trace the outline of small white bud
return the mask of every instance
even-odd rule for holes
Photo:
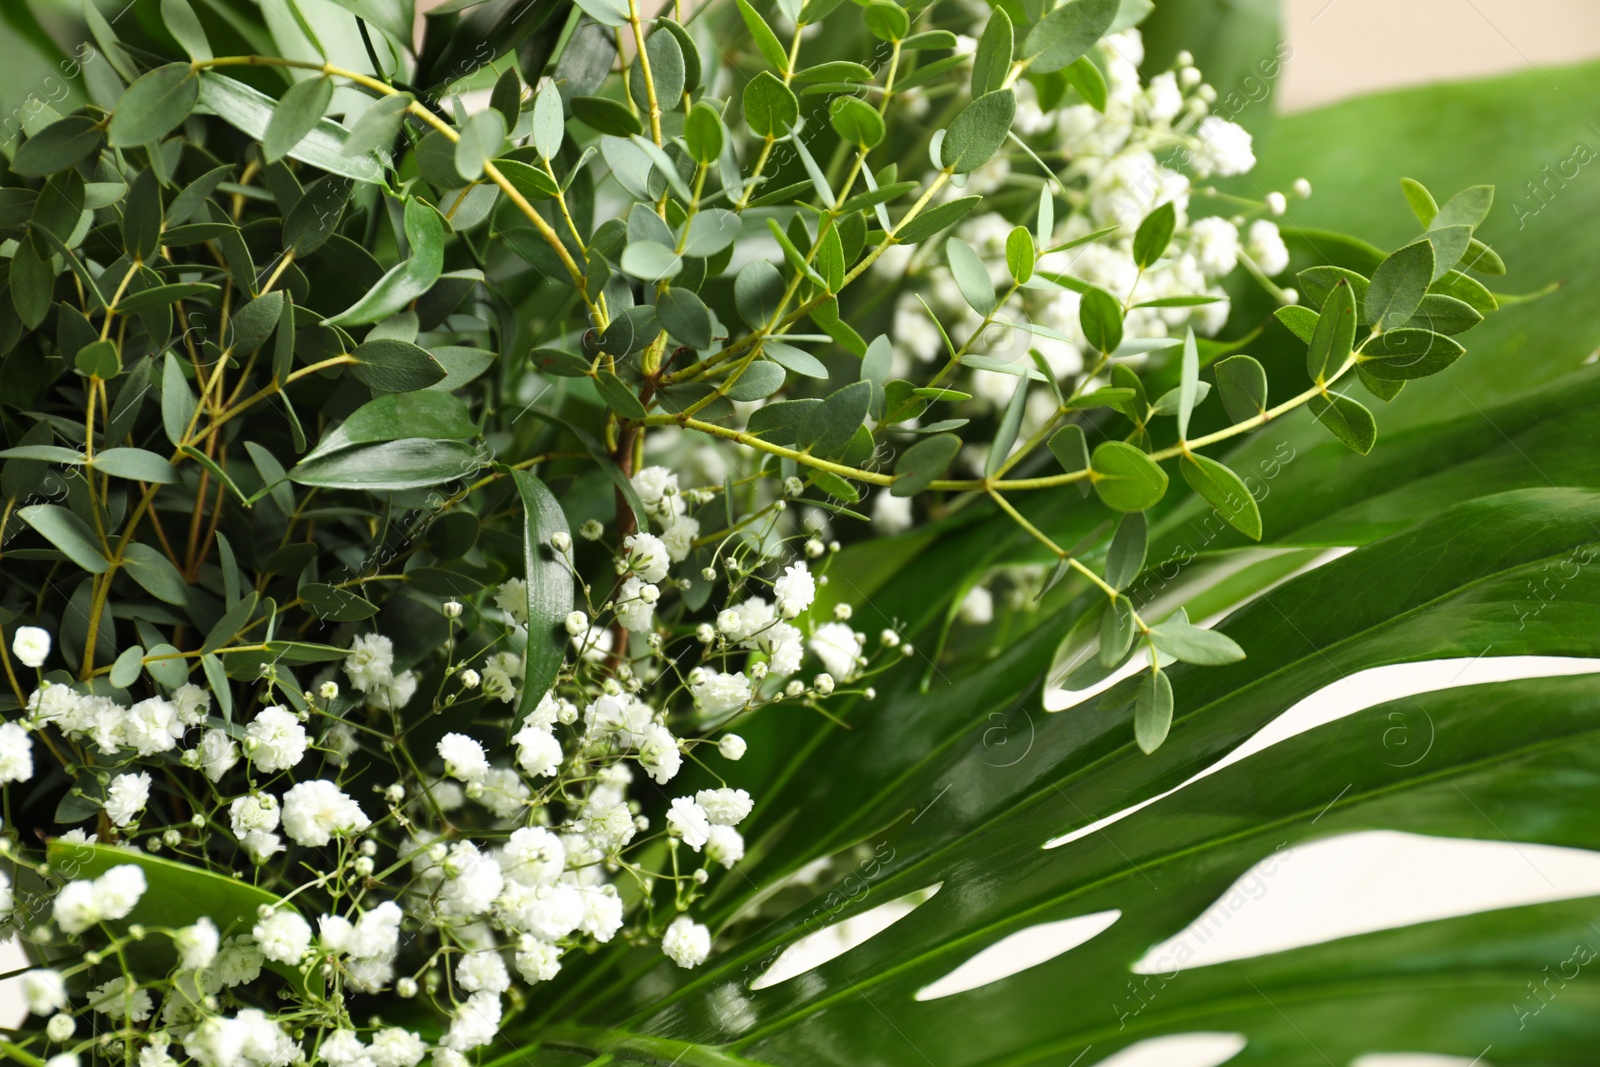
[[[835,684],[833,678],[827,672],[817,674],[813,682],[813,687],[817,693],[823,696],[828,696],[833,692]]]
[[[804,545],[804,552],[807,557],[814,559],[820,557],[826,551],[826,547],[820,539],[812,538],[806,541]]]
[[[566,616],[564,625],[568,634],[575,637],[587,632],[589,625],[588,616],[582,610],[574,610]]]
[[[57,1013],[50,1018],[46,1026],[46,1035],[52,1042],[63,1043],[73,1036],[75,1029],[75,1023],[71,1015],[63,1013]]]
[[[1196,92],[1196,96],[1208,104],[1214,103],[1217,98],[1217,91],[1213,86],[1206,84],[1199,87]]]
[[[804,485],[798,477],[791,476],[784,479],[784,492],[786,496],[793,498],[801,496],[804,492]]]
[[[442,607],[442,611],[445,616],[450,619],[457,619],[463,614],[463,605],[458,601],[453,599],[445,602]]]
[[[696,884],[703,885],[708,881],[709,877],[708,871],[703,867],[695,869],[692,876]]]
[[[709,644],[714,641],[716,636],[714,628],[708,623],[702,623],[697,626],[695,634],[697,640],[703,644]]]
[[[802,696],[805,692],[805,687],[804,683],[798,680],[792,680],[785,688],[786,695],[792,698]]]
[[[49,632],[39,627],[23,626],[17,628],[13,636],[12,651],[17,658],[24,666],[36,669],[42,666],[48,657],[52,646],[52,640]]]
[[[1185,90],[1193,88],[1201,81],[1202,73],[1191,65],[1185,65],[1179,74],[1180,83]]]
[[[580,536],[589,541],[596,541],[603,535],[604,531],[603,526],[597,520],[591,519],[586,521],[580,528]]]
[[[765,678],[769,672],[769,667],[767,663],[763,662],[755,662],[748,667],[748,675],[752,681],[759,681]]]
[[[708,566],[702,569],[701,574],[702,578],[708,581],[714,581],[717,577],[715,567]]]
[[[1309,198],[1312,194],[1312,187],[1310,182],[1303,177],[1295,180],[1292,186],[1293,193],[1298,197],[1304,199]]]
[[[570,535],[563,531],[559,531],[551,536],[551,545],[555,551],[563,555],[569,553],[572,547]]]
[[[743,628],[743,621],[739,613],[731,609],[725,609],[717,615],[716,627],[719,632],[729,634],[737,632]]]
[[[801,612],[798,604],[791,600],[786,599],[781,601],[778,606],[779,615],[786,620],[791,620],[798,616]]]
[[[874,687],[868,687],[863,691],[863,695],[866,700],[874,700],[876,697],[876,691]]]
[[[417,995],[418,989],[416,981],[408,976],[399,979],[396,983],[395,989],[398,996],[404,999],[410,999]]]
[[[1287,199],[1282,192],[1273,191],[1267,194],[1265,200],[1269,212],[1275,216],[1280,216],[1286,213],[1287,207]]]
[[[901,642],[900,635],[895,631],[891,629],[884,629],[880,635],[880,641],[883,646],[887,648],[896,648]]]
[[[1290,288],[1283,290],[1283,298],[1286,304],[1295,305],[1299,304],[1300,295],[1297,289]]]
[[[354,864],[355,873],[360,877],[365,878],[370,877],[374,871],[374,862],[372,858],[366,856],[362,856],[357,858]]]
[[[1181,68],[1190,67],[1194,65],[1194,58],[1191,52],[1187,50],[1181,50],[1175,58],[1175,65]]]
[[[481,681],[481,676],[477,670],[469,668],[461,672],[460,677],[460,682],[463,687],[470,690],[478,687]]]
[[[181,843],[182,839],[181,834],[175,829],[168,829],[162,833],[162,842],[168,847],[176,847]]]
[[[719,753],[725,758],[731,761],[737,761],[741,759],[747,750],[747,742],[738,734],[727,734],[720,740],[718,745]]]
[[[786,510],[787,506],[787,502],[781,499],[774,502],[773,506],[775,511],[782,512]]]
[[[696,667],[689,672],[687,677],[688,685],[695,686],[703,685],[707,678],[707,673],[702,667]]]
[[[657,586],[653,584],[644,584],[639,591],[639,597],[645,604],[654,604],[658,602],[660,597],[660,593]]]
[[[335,681],[329,680],[322,683],[319,687],[319,694],[324,701],[331,701],[337,698],[340,692],[338,684]]]
[[[840,603],[835,606],[833,610],[834,618],[839,621],[848,621],[853,616],[853,609],[850,604]]]

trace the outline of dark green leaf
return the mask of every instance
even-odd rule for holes
[[[1173,697],[1171,684],[1165,673],[1159,669],[1152,669],[1142,674],[1134,704],[1135,738],[1140,749],[1147,755],[1156,751],[1165,741],[1172,725],[1173,713]]]
[[[1026,408],[1026,398],[1030,379],[1025,375],[1021,375],[989,448],[985,463],[985,477],[994,477],[1009,456],[1020,432],[1022,421]]]
[[[1314,417],[1338,439],[1353,450],[1363,455],[1371,451],[1376,439],[1376,426],[1372,414],[1357,401],[1338,393],[1330,393],[1325,396],[1312,397],[1308,405]]]
[[[1147,269],[1153,265],[1164,255],[1171,240],[1176,224],[1176,213],[1174,205],[1169,201],[1156,208],[1141,223],[1135,235],[1133,246],[1134,263],[1142,269]]]
[[[970,102],[949,126],[939,149],[941,164],[960,175],[977,169],[989,161],[1004,143],[1015,116],[1016,101],[1014,92],[1008,88],[988,93]]]
[[[643,127],[638,117],[621,102],[607,98],[578,96],[571,100],[572,113],[575,118],[601,133],[622,137],[637,135],[643,132]]]
[[[1424,329],[1404,328],[1385,332],[1372,340],[1363,349],[1360,366],[1369,375],[1380,380],[1401,381],[1425,377],[1446,369],[1462,356],[1465,350],[1460,344],[1447,336]]]
[[[405,438],[376,444],[355,446],[305,458],[288,472],[289,478],[298,484],[326,488],[389,492],[439,485],[469,477],[482,467],[483,461],[475,447],[465,442],[424,438]]]
[[[1023,46],[1023,56],[1031,59],[1030,72],[1044,74],[1063,69],[1082,56],[1108,32],[1118,12],[1121,0],[1067,0],[1047,14],[1028,33]]]
[[[1319,384],[1324,383],[1343,368],[1352,351],[1356,324],[1355,290],[1342,278],[1330,295],[1314,330],[1307,357],[1308,375]]]
[[[175,483],[179,480],[177,473],[168,460],[147,450],[131,447],[116,447],[97,452],[94,457],[92,467],[100,472],[114,476],[148,483],[163,484]]]
[[[931,482],[941,477],[960,450],[962,443],[960,437],[946,433],[924,437],[906,449],[897,462],[895,469],[895,480],[889,488],[893,496],[910,497],[924,491]]]
[[[997,90],[1003,85],[1011,67],[1014,44],[1013,25],[1009,16],[1003,8],[996,7],[992,11],[975,49],[971,82],[971,95],[975,99]]]
[[[1105,582],[1119,591],[1126,589],[1144,569],[1148,548],[1148,523],[1142,511],[1123,515],[1119,521],[1108,549],[1104,572]]]
[[[1082,427],[1076,424],[1068,424],[1055,432],[1049,440],[1048,447],[1063,469],[1069,473],[1077,473],[1090,469],[1090,459],[1085,432]]]
[[[1079,314],[1081,328],[1089,344],[1100,352],[1108,354],[1114,352],[1121,343],[1123,336],[1123,311],[1120,302],[1104,290],[1092,287],[1083,293]]]
[[[159,67],[140,77],[119,98],[108,128],[110,144],[117,147],[133,147],[158,141],[181,123],[193,110],[199,100],[200,78],[187,63],[174,63]]]
[[[754,9],[747,0],[735,0],[739,13],[762,55],[773,68],[781,73],[788,72],[788,54],[768,24]],[[746,108],[748,113],[748,102]]]
[[[872,394],[871,382],[858,381],[849,384],[831,394],[810,412],[800,430],[797,440],[801,449],[817,455],[832,455],[845,446],[866,419]]]
[[[99,152],[105,142],[104,135],[95,122],[86,116],[77,115],[58,120],[25,141],[17,150],[10,167],[18,175],[26,177],[44,177],[74,167]]]
[[[964,218],[983,198],[976,196],[966,196],[937,206],[920,214],[910,221],[903,221],[892,233],[899,243],[914,244],[934,235]]]
[[[156,548],[140,542],[130,542],[123,551],[123,565],[125,570],[144,590],[165,603],[182,606],[189,602],[188,584],[171,561]]]
[[[710,311],[697,294],[690,290],[675,287],[669,289],[659,297],[656,306],[658,320],[672,338],[695,349],[705,349],[711,345],[713,322]]]
[[[884,120],[875,108],[854,96],[841,96],[836,98],[830,106],[830,122],[836,132],[848,141],[866,148],[873,148],[883,139],[885,132]]]
[[[1434,278],[1433,246],[1425,239],[1405,246],[1383,261],[1373,274],[1364,303],[1364,321],[1383,330],[1392,330],[1405,324],[1416,312]]]
[[[66,508],[51,504],[39,504],[21,508],[18,512],[21,518],[79,567],[94,574],[104,573],[110,565],[97,544],[94,533],[82,519]]]
[[[431,354],[417,345],[395,339],[377,339],[360,344],[351,354],[355,360],[352,372],[356,378],[375,392],[400,393],[425,388],[445,377],[445,370]]]
[[[263,156],[270,163],[287,155],[318,124],[331,102],[333,87],[331,77],[315,76],[298,81],[286,91],[275,107],[262,139]]]
[[[1266,409],[1268,386],[1266,374],[1260,363],[1248,355],[1235,355],[1220,361],[1213,367],[1222,403],[1232,422],[1236,423],[1262,415]]]
[[[762,71],[745,85],[743,93],[743,109],[746,121],[752,132],[761,137],[784,137],[799,119],[798,102],[793,92],[769,71]]]
[[[530,714],[554,683],[566,655],[567,643],[562,623],[574,604],[574,583],[571,570],[550,545],[556,533],[569,534],[567,521],[559,503],[539,479],[525,471],[512,472],[524,507],[524,577],[528,596],[527,619],[526,673],[518,715]]]
[[[615,374],[607,370],[601,369],[596,374],[596,385],[603,399],[609,408],[623,418],[632,419],[644,419],[646,410],[639,400]]]

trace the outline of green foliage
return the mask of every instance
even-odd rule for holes
[[[1253,356],[1228,340],[1133,348],[1137,311],[1213,299],[1204,293],[1139,301],[1061,273],[1055,213],[1068,208],[1046,182],[1039,197],[992,197],[1006,223],[1003,258],[951,233],[985,198],[950,191],[1009,148],[1022,78],[1042,93],[1105,107],[1094,48],[1138,4],[1073,0],[993,9],[968,70],[937,9],[869,4],[712,7],[648,34],[626,3],[540,4],[523,26],[510,4],[458,4],[429,17],[413,86],[381,73],[378,88],[343,72],[363,56],[359,37],[325,49],[327,61],[228,65],[212,59],[273,40],[258,12],[165,0],[158,9],[172,43],[138,37],[112,61],[116,93],[27,131],[5,176],[0,225],[9,243],[0,342],[13,392],[0,416],[9,517],[3,614],[61,623],[64,680],[129,693],[175,689],[193,676],[218,693],[219,723],[250,706],[264,663],[316,655],[312,641],[284,640],[525,580],[526,682],[520,720],[559,675],[570,654],[563,623],[582,581],[558,540],[589,519],[647,530],[652,520],[626,476],[655,428],[674,426],[740,450],[740,466],[700,507],[695,569],[746,534],[735,512],[748,481],[828,512],[847,545],[828,590],[855,589],[862,632],[900,626],[930,658],[874,681],[876,703],[848,693],[838,716],[751,725],[772,750],[729,782],[771,781],[744,880],[722,884],[711,898],[718,953],[694,976],[659,967],[643,948],[611,944],[508,1023],[506,1061],[565,1062],[568,1051],[657,1063],[815,1063],[819,1047],[860,1062],[901,1062],[884,1019],[955,1062],[1064,1061],[1127,1043],[1114,1019],[1060,1010],[1124,983],[1129,960],[1192,917],[1284,838],[1390,824],[1398,797],[1420,833],[1481,834],[1448,782],[1487,784],[1504,796],[1510,834],[1589,844],[1582,820],[1533,816],[1537,781],[1563,773],[1549,739],[1580,749],[1591,695],[1576,683],[1530,682],[1359,713],[1367,739],[1327,726],[1188,787],[1209,820],[1131,814],[1116,839],[1135,862],[1161,871],[1144,885],[1103,835],[1074,839],[1039,861],[1043,840],[1154,796],[1206,767],[1323,683],[1371,665],[1478,653],[1460,642],[1464,617],[1500,652],[1592,653],[1588,562],[1548,619],[1524,629],[1509,610],[1490,618],[1480,605],[1512,603],[1550,565],[1594,540],[1592,375],[1517,404],[1492,402],[1556,372],[1507,357],[1512,330],[1575,361],[1586,312],[1568,300],[1534,328],[1469,273],[1504,269],[1491,234],[1493,195],[1474,165],[1415,169],[1391,207],[1414,210],[1401,227],[1360,175],[1324,196],[1393,252],[1342,243],[1336,264],[1296,262],[1302,305],[1281,308]],[[1247,994],[1255,982],[1320,1002],[1330,980],[1375,1011],[1369,1027],[1330,1012],[1304,1024],[1337,1055],[1388,1037],[1450,1046],[1442,1024],[1492,1001],[1406,978],[1476,969],[1471,938],[1500,937],[1512,970],[1546,963],[1510,926],[1466,918],[1282,960],[1252,960],[1174,986],[1147,1020],[1149,1033],[1221,1018],[1274,1055],[1283,1025]],[[863,898],[820,905],[788,877],[827,858],[823,884],[846,875],[847,848],[888,839],[895,846],[866,875],[872,903],[947,881],[946,892],[803,988],[741,989],[821,913],[829,922],[865,911]],[[934,1010],[912,998],[972,952],[1034,923],[1118,908],[1119,926],[1061,960]],[[982,328],[933,320],[944,346],[932,371],[895,370],[881,275],[867,273],[895,245],[914,246],[917,266],[947,269]],[[1017,560],[1057,567],[1018,601],[1046,610],[1012,612],[1003,639],[983,647],[959,626],[955,593]],[[1078,291],[1086,365],[1059,375],[1036,351],[1037,332],[1014,328],[1005,302],[1021,291]],[[1024,773],[1002,782],[983,731],[1034,708],[1048,679],[1126,679],[1063,715],[1037,715]],[[240,922],[263,900],[245,883],[144,856],[155,905],[189,896]],[[1373,139],[1362,106],[1291,124],[1279,154],[1317,160],[1332,178],[1340,152]],[[1425,708],[1441,726],[1437,759],[1404,769],[1369,758],[1389,714]],[[861,538],[849,507],[869,492],[930,499],[937,520],[897,538]],[[1132,262],[1143,271],[1180,251],[1175,209],[1162,203],[1137,223]],[[1479,417],[1414,428],[1457,379],[1505,438],[1483,433]],[[1297,565],[1330,544],[1359,548],[1237,607],[1285,575],[1242,548],[1246,539]],[[382,4],[342,5],[385,50],[409,48],[409,24],[383,29]],[[616,50],[596,25],[641,35],[648,63],[612,76]],[[960,817],[893,821],[935,797],[942,782],[962,788]],[[1012,376],[992,410],[973,404],[966,369]],[[1576,908],[1522,909],[1546,936],[1579,931]],[[1186,552],[1224,565],[1161,588],[1161,567]],[[918,125],[895,110],[896,93],[927,91],[937,120]],[[493,87],[493,105],[470,116],[443,90]],[[365,111],[328,119],[335,84],[371,98]],[[964,871],[996,871],[993,894],[958,893]],[[831,37],[781,39],[772,26],[823,23]],[[493,70],[461,67],[461,48],[487,41]],[[1326,782],[1353,782],[1313,830]],[[1196,550],[1184,524],[1217,520],[1218,534]],[[1535,702],[1548,711],[1539,740],[1516,710]],[[985,329],[1028,334],[997,357]],[[1350,378],[1392,404],[1376,420]],[[1509,260],[1539,260],[1531,246],[1498,242]],[[750,42],[732,61],[710,43]]]

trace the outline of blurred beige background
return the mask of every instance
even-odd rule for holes
[[[1551,68],[1600,55],[1600,0],[1285,0],[1285,27],[1293,52],[1277,97],[1280,110],[1301,110],[1374,90],[1486,74]]]

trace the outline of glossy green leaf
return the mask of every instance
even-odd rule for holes
[[[1401,381],[1430,376],[1448,368],[1464,354],[1464,347],[1451,338],[1425,329],[1403,328],[1388,331],[1375,338],[1362,349],[1360,366],[1365,373],[1380,380]]]
[[[1268,387],[1266,373],[1258,361],[1248,355],[1234,355],[1219,361],[1213,367],[1222,404],[1232,422],[1236,423],[1262,415],[1266,410]]]
[[[1120,345],[1123,337],[1123,311],[1120,303],[1110,294],[1099,288],[1090,288],[1083,294],[1079,312],[1080,324],[1087,342],[1101,353],[1112,353]]]
[[[1384,260],[1373,274],[1363,308],[1363,320],[1384,330],[1395,329],[1405,324],[1415,314],[1435,276],[1433,246],[1425,239],[1406,246]]]
[[[915,496],[923,492],[932,481],[941,477],[960,450],[962,443],[960,438],[953,434],[935,434],[921,438],[904,451],[896,462],[895,479],[889,490],[892,495],[903,497]]]
[[[1171,240],[1176,224],[1176,213],[1174,205],[1169,201],[1156,208],[1141,223],[1134,237],[1133,250],[1135,264],[1143,270],[1152,266],[1164,255]]]
[[[1122,512],[1144,511],[1159,501],[1165,493],[1169,479],[1161,467],[1144,452],[1124,442],[1106,441],[1096,446],[1091,457],[1091,482],[1096,493],[1107,506]]]
[[[991,13],[974,52],[971,85],[971,95],[975,99],[1001,88],[1011,67],[1014,44],[1014,34],[1012,21],[1004,8],[995,7]]]
[[[1354,290],[1342,278],[1331,292],[1315,327],[1307,354],[1307,372],[1314,382],[1321,384],[1340,371],[1350,356],[1353,347],[1357,313]]]
[[[400,393],[425,388],[445,377],[445,370],[429,352],[415,344],[393,339],[376,339],[359,344],[350,354],[354,359],[352,374],[376,393]]]
[[[793,92],[769,71],[763,71],[746,83],[743,92],[743,111],[746,122],[753,133],[762,137],[781,137],[787,134],[799,118],[798,102]]]
[[[60,119],[26,140],[17,149],[11,164],[13,172],[26,177],[45,177],[73,167],[98,153],[105,144],[105,136],[94,121],[86,116],[77,115]]]
[[[325,76],[316,76],[298,81],[287,90],[274,108],[262,140],[263,155],[268,163],[284,157],[316,127],[331,103],[333,88],[332,78]]]
[[[1252,540],[1259,541],[1263,533],[1262,519],[1255,497],[1239,476],[1223,464],[1199,453],[1192,453],[1180,459],[1179,466],[1184,479],[1195,492],[1208,503],[1223,520]]]
[[[97,544],[93,530],[80,518],[68,509],[52,504],[37,504],[18,509],[18,516],[79,567],[93,574],[104,573],[110,566]]]
[[[1357,401],[1339,393],[1330,393],[1323,396],[1312,397],[1308,404],[1309,409],[1317,420],[1331,433],[1349,448],[1363,455],[1371,451],[1376,439],[1376,424],[1370,412]]]

